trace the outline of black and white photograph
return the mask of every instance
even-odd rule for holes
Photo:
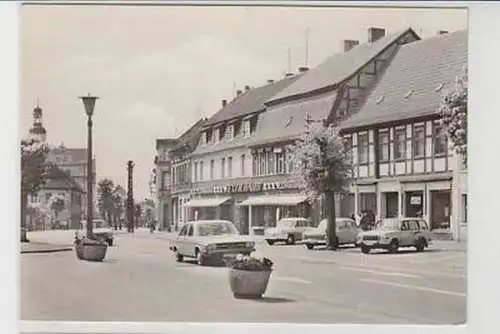
[[[19,6],[19,135],[17,139],[20,165],[18,202],[19,276],[19,318],[27,324],[63,322],[113,322],[362,325],[466,325],[468,321],[468,210],[471,199],[468,179],[469,11],[466,6],[367,6],[362,4],[309,6],[236,4],[126,3],[53,2],[24,3]]]

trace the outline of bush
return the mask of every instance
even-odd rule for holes
[[[105,241],[101,239],[92,239],[85,236],[78,232],[75,232],[75,238],[74,243],[80,245],[107,245],[106,241]]]
[[[269,259],[264,257],[262,258],[256,258],[249,256],[244,256],[240,254],[234,259],[228,261],[227,263],[229,267],[236,270],[255,271],[268,271],[272,270],[273,262]]]

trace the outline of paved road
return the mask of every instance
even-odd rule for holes
[[[385,323],[454,324],[463,323],[466,318],[466,298],[465,253],[461,251],[434,249],[423,253],[405,252],[393,255],[383,252],[364,255],[357,249],[346,249],[336,252],[321,250],[308,250],[302,246],[270,246],[259,243],[256,255],[266,255],[276,263],[265,298],[259,301],[234,299],[229,288],[226,267],[199,267],[191,263],[176,263],[169,251],[165,235],[139,232],[133,236],[124,234],[116,237],[117,247],[111,247],[104,263],[79,262],[73,252],[46,254],[22,254],[21,259],[21,319],[29,320],[120,321],[251,322],[334,323]]]

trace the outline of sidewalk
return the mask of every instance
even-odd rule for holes
[[[28,242],[26,243],[21,243],[21,254],[30,253],[49,253],[54,252],[71,251],[74,247],[70,244],[66,245],[58,244],[45,243],[35,242]]]

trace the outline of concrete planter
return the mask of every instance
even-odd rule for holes
[[[106,255],[108,245],[105,243],[88,244],[82,243],[75,243],[75,251],[78,259],[87,261],[98,262],[102,262]]]
[[[230,268],[229,271],[229,279],[230,287],[232,291],[235,298],[261,298],[266,291],[269,280],[272,270],[258,271],[239,270]]]

